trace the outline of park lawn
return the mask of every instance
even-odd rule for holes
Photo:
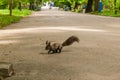
[[[99,14],[101,15],[114,17],[120,17],[120,11],[117,12],[117,14],[114,14],[114,11],[104,10],[105,11],[101,11],[103,12]]]
[[[2,28],[12,23],[14,23],[20,21],[21,18],[26,16],[32,13],[30,12],[32,11],[26,10],[24,10],[20,11],[16,9],[14,9],[12,15],[13,13],[13,16],[9,16],[9,10],[5,9],[6,10],[0,10],[0,28]]]
[[[17,9],[13,9],[13,11],[12,15],[15,16],[22,16],[23,17],[28,15],[31,14],[31,11],[26,9],[24,9],[21,11]],[[4,10],[0,10],[0,14],[9,15],[9,10],[7,9],[2,9]]]
[[[2,28],[12,23],[14,23],[20,21],[20,19],[23,17],[19,16],[14,16],[4,15],[0,15],[0,28]]]
[[[92,12],[91,14],[99,15],[106,16],[116,17],[120,17],[120,11],[117,12],[117,14],[114,14],[114,11],[107,10],[103,10],[103,11],[99,13],[97,12]]]

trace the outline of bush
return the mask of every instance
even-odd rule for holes
[[[2,4],[4,5],[0,5],[0,9],[5,9],[7,6],[7,4]]]
[[[7,8],[8,4],[8,1],[6,0],[1,0],[0,3],[0,9],[4,9]]]

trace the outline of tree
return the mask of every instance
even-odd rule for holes
[[[94,10],[95,12],[98,11],[98,6],[99,0],[95,0],[94,5]]]
[[[113,13],[117,14],[117,10],[116,3],[118,1],[114,0],[115,12]]]
[[[12,16],[12,10],[13,4],[13,0],[9,0],[9,4],[10,16]]]
[[[86,11],[86,13],[92,12],[92,10],[93,0],[88,0]]]
[[[21,12],[22,9],[21,2],[19,2],[18,7],[18,8]]]

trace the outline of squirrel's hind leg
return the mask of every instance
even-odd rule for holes
[[[56,49],[51,51],[54,53],[56,53]]]
[[[51,48],[48,52],[49,55],[51,52]]]
[[[59,52],[57,53],[61,53],[62,49],[63,48],[59,48],[58,50]]]

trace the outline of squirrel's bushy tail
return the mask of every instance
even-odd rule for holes
[[[72,45],[75,41],[78,42],[79,42],[79,38],[75,36],[71,36],[61,44],[63,45],[61,46],[67,46]]]

